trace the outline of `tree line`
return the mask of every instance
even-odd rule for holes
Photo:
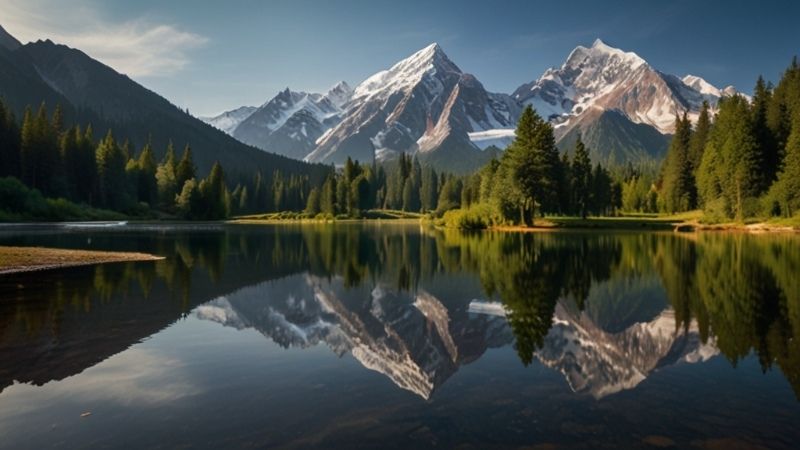
[[[308,195],[305,212],[309,216],[323,215],[329,217],[341,216],[352,217],[361,217],[366,212],[373,209],[379,209],[419,213],[441,214],[448,210],[460,207],[463,202],[469,201],[469,194],[465,187],[466,177],[440,172],[429,166],[423,167],[416,156],[412,157],[404,153],[400,153],[396,160],[383,164],[362,164],[349,158],[340,172],[333,169],[321,187],[311,187]]]
[[[800,67],[795,57],[775,87],[759,76],[750,102],[742,94],[720,99],[715,117],[712,121],[708,103],[704,104],[696,124],[692,125],[686,114],[676,117],[675,130],[659,179],[659,207],[661,211],[672,213],[702,208],[708,217],[716,219],[742,219],[755,216],[781,216],[790,217],[800,211]]]
[[[556,144],[552,125],[540,117],[529,104],[523,112],[517,126],[515,139],[499,159],[493,159],[476,174],[467,178],[462,204],[462,210],[451,214],[453,225],[461,227],[483,227],[492,222],[531,225],[536,215],[573,215],[585,218],[589,215],[614,215],[622,206],[622,184],[614,180],[610,171],[599,164],[593,165],[589,156],[589,152],[579,136],[571,159],[567,151],[561,154]]]

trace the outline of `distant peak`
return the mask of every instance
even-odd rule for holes
[[[349,84],[345,81],[339,81],[339,82],[329,89],[329,92],[347,92],[352,91],[352,89]]]
[[[633,52],[627,52],[618,48],[611,46],[598,37],[589,48],[581,46],[576,47],[570,54],[564,66],[575,67],[581,64],[588,58],[612,57],[616,56],[623,62],[628,63],[633,69],[647,63],[646,61]]]

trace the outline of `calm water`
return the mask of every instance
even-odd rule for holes
[[[166,256],[165,261],[115,264],[0,277],[0,448],[221,448],[225,447],[426,448],[579,448],[671,446],[679,448],[797,448],[800,431],[800,236],[691,235],[614,233],[465,234],[398,225],[344,226],[210,227],[131,226],[118,229],[0,228],[0,244],[143,251]]]

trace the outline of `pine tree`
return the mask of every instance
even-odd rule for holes
[[[326,180],[323,185],[320,197],[320,209],[322,213],[330,215],[336,215],[336,184],[334,175],[332,173]]]
[[[542,213],[554,210],[557,201],[558,187],[556,176],[556,168],[559,162],[558,150],[556,148],[552,127],[548,122],[544,122],[529,104],[523,112],[518,124],[516,132],[516,138],[507,151],[509,156],[508,161],[511,165],[513,178],[522,193],[522,202],[519,206],[521,220],[524,224],[529,224],[534,214],[537,202],[542,206]]]
[[[674,134],[664,163],[662,191],[665,208],[668,213],[682,212],[693,209],[696,205],[696,199],[695,184],[690,157],[691,125],[685,112],[682,117],[676,117]]]
[[[100,204],[104,207],[114,210],[123,210],[127,205],[127,187],[125,170],[126,162],[122,150],[117,144],[110,129],[106,136],[99,144],[96,151],[96,160],[98,179],[98,191]]]
[[[176,196],[175,205],[180,216],[185,219],[199,219],[206,218],[207,211],[204,210],[207,206],[204,200],[198,184],[195,179],[191,178],[185,182],[180,193]]]
[[[800,110],[794,114],[794,119],[792,122],[791,131],[787,139],[785,151],[785,157],[782,169],[778,176],[777,180],[772,186],[769,197],[778,201],[781,213],[785,216],[790,217],[796,214],[800,209]]]
[[[759,171],[760,161],[748,103],[743,97],[737,95],[720,101],[716,122],[710,134],[698,175],[698,181],[706,210],[724,214],[728,217],[741,220],[749,213],[744,209],[760,191],[762,183],[762,175]]]
[[[60,144],[60,150],[65,178],[65,190],[68,198],[75,200],[81,200],[79,194],[79,189],[80,179],[83,175],[80,171],[81,134],[79,126],[75,126],[63,133]]]
[[[703,101],[702,108],[693,132],[692,131],[689,146],[689,158],[692,172],[695,177],[702,161],[704,149],[707,142],[711,127],[710,107],[708,101]]]
[[[320,213],[320,192],[316,187],[311,190],[309,194],[305,211],[308,215],[315,216]]]
[[[175,196],[179,188],[177,184],[175,156],[172,141],[168,145],[166,153],[162,161],[158,166],[156,172],[156,177],[159,203],[162,209],[169,211],[173,208],[175,200]]]
[[[756,161],[759,166],[758,170],[762,175],[759,180],[760,184],[758,187],[759,192],[763,192],[771,183],[775,179],[780,161],[778,152],[774,142],[774,138],[772,131],[768,125],[768,111],[772,98],[772,88],[766,84],[763,78],[759,75],[754,91],[751,110],[752,112],[752,124],[756,145]]]
[[[9,176],[20,177],[20,165],[19,132],[17,128],[13,114],[0,99],[0,177]]]
[[[572,177],[573,206],[578,214],[585,219],[588,213],[591,193],[591,175],[592,168],[589,153],[579,135],[578,137],[571,169]]]
[[[188,180],[196,177],[196,169],[193,162],[191,147],[187,144],[184,150],[182,157],[175,170],[177,186],[182,186]]]
[[[371,193],[372,189],[369,180],[368,174],[362,173],[353,180],[351,191],[351,198],[355,208],[359,211],[365,211],[371,209]]]
[[[21,131],[20,157],[21,159],[21,179],[27,186],[35,188],[37,186],[38,170],[37,162],[38,154],[38,145],[33,116],[31,108],[27,107],[24,113]]]
[[[426,167],[423,171],[420,194],[421,205],[423,211],[433,211],[437,208],[438,184],[438,178],[435,170],[431,167]]]
[[[147,143],[141,151],[137,161],[138,170],[137,194],[138,200],[146,203],[151,206],[155,206],[158,198],[158,186],[156,180],[156,176],[158,168],[156,164],[151,144]]]
[[[230,209],[230,200],[228,191],[225,183],[223,170],[219,162],[215,162],[208,177],[201,182],[199,187],[205,208],[204,218],[212,220],[223,219],[228,217]]]

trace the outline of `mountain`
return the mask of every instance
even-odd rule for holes
[[[438,44],[432,44],[387,69],[372,75],[355,88],[340,122],[320,138],[315,149],[305,159],[309,161],[341,164],[349,157],[362,161],[390,158],[401,152],[416,153],[436,165],[449,165],[448,170],[454,170],[452,164],[461,163],[461,170],[477,168],[485,159],[480,147],[471,139],[471,134],[489,130],[514,128],[520,112],[518,104],[507,95],[488,93],[474,76],[464,73],[447,56]]]
[[[463,365],[478,359],[487,349],[508,344],[511,340],[511,334],[503,318],[470,314],[467,309],[468,300],[462,300],[449,308],[436,296],[424,290],[414,293],[391,290],[379,284],[375,286],[347,287],[343,278],[322,279],[307,275],[294,275],[285,278],[245,288],[197,308],[194,313],[199,318],[213,321],[238,329],[253,328],[282,347],[307,348],[323,343],[339,356],[349,353],[366,368],[383,374],[399,387],[426,399]]]
[[[21,46],[21,43],[4,29],[1,25],[0,28],[0,47],[4,48],[11,51],[15,50]]]
[[[297,159],[302,159],[315,148],[317,139],[326,131],[339,122],[343,106],[348,100],[349,86],[342,82],[325,95],[315,93],[295,92],[287,88],[253,112],[236,126],[232,134],[241,141],[263,149]]]
[[[688,76],[683,79],[656,70],[637,54],[612,47],[597,39],[590,48],[579,46],[572,51],[561,67],[548,69],[539,79],[521,86],[514,92],[513,98],[525,105],[529,104],[555,125],[557,139],[562,149],[569,149],[578,133],[584,136],[589,148],[595,152],[593,156],[607,162],[625,162],[630,158],[637,160],[644,158],[661,159],[666,151],[667,137],[660,138],[640,125],[648,126],[665,137],[673,131],[676,114],[687,112],[691,119],[695,120],[705,99],[714,107],[722,96],[736,93],[732,86],[720,91],[699,77]]]
[[[339,122],[344,106],[350,99],[353,90],[343,80],[330,89],[326,94],[296,92],[287,88],[259,107],[244,106],[213,117],[206,117],[201,119],[241,141],[264,150],[296,159],[302,159],[315,148],[317,140],[327,131]]]
[[[230,135],[232,135],[237,126],[259,108],[252,106],[243,106],[233,110],[224,112],[216,116],[198,117],[200,119],[218,129]]]
[[[506,319],[507,311],[502,303],[477,300],[471,289],[450,288],[460,279],[438,280],[439,285],[411,292],[393,290],[381,283],[348,287],[342,277],[321,278],[305,274],[299,274],[246,287],[198,307],[194,312],[197,317],[241,330],[252,328],[284,348],[308,348],[325,343],[338,357],[349,353],[366,368],[381,373],[399,387],[427,399],[462,366],[478,359],[489,349],[514,344],[514,334]],[[556,304],[552,325],[535,357],[544,365],[562,373],[572,389],[599,398],[633,388],[655,371],[666,366],[705,361],[718,353],[713,340],[703,344],[695,322],[688,327],[677,326],[675,314],[664,299],[642,296],[645,292],[653,295],[652,283],[644,282],[627,294],[604,296],[601,289],[596,289],[586,310],[580,311],[572,300],[562,299]],[[634,302],[635,315],[622,319],[615,308],[621,298]]]
[[[187,143],[192,146],[194,159],[201,174],[208,172],[215,161],[219,161],[229,174],[252,174],[256,169],[269,174],[277,169],[290,173],[308,174],[320,179],[327,169],[267,153],[242,143],[205,123],[124,75],[93,59],[79,50],[56,44],[48,40],[29,43],[22,46],[0,47],[0,93],[19,117],[27,104],[36,107],[44,101],[51,109],[57,104],[62,104],[67,122],[92,123],[97,138],[110,128],[118,139],[129,139],[134,148],[139,149],[150,139],[158,158],[163,155],[169,141],[173,141],[179,150]]]

